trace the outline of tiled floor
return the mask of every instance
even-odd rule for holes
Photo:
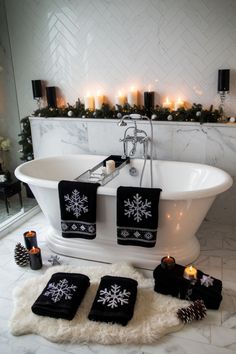
[[[164,337],[154,345],[132,346],[120,345],[108,346],[84,344],[80,345],[64,344],[58,344],[52,343],[36,335],[29,335],[14,337],[9,333],[8,322],[12,309],[12,291],[15,286],[19,286],[23,280],[43,273],[49,265],[47,261],[52,252],[47,247],[44,240],[44,236],[47,231],[47,224],[42,214],[40,213],[4,238],[0,240],[0,338],[0,352],[6,354],[11,353],[40,354],[51,353],[49,354],[76,353],[84,354],[95,353],[109,354],[124,353],[132,354],[151,353],[173,353],[182,354],[186,353],[197,354],[201,353],[214,354],[225,354],[236,353],[236,227],[227,225],[215,224],[205,221],[202,225],[198,233],[201,244],[201,254],[195,265],[203,271],[223,280],[223,299],[219,311],[208,311],[208,317],[202,321],[185,325],[184,329]],[[14,262],[14,248],[17,241],[23,242],[23,232],[28,229],[37,229],[39,243],[42,251],[44,266],[40,271],[33,271],[28,268],[20,268]],[[65,257],[61,257],[62,264],[89,265],[95,264],[93,262]],[[151,276],[151,272],[145,271],[146,276]]]

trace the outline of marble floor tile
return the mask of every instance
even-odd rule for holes
[[[231,237],[227,237],[222,240],[223,242],[222,246],[223,248],[223,249],[227,250],[236,251],[236,238]]]
[[[236,236],[235,238],[236,228],[231,225],[215,224],[208,221],[204,221],[197,234],[201,244],[200,257],[193,263],[197,268],[223,281],[223,300],[219,310],[207,310],[207,317],[203,320],[185,325],[183,329],[162,338],[155,344],[151,345],[133,346],[124,345],[105,346],[93,344],[61,344],[53,343],[37,335],[28,335],[16,337],[11,335],[7,323],[12,311],[12,295],[15,288],[25,280],[42,274],[51,266],[48,260],[53,253],[48,247],[45,241],[45,235],[48,229],[48,224],[43,215],[39,213],[0,240],[0,274],[1,278],[0,287],[0,352],[6,354],[43,354],[47,353],[54,354],[78,353],[83,354],[160,354],[168,353],[183,354],[187,353],[196,354],[202,353],[213,354],[231,354],[236,352]],[[42,252],[44,266],[40,271],[34,271],[27,267],[18,267],[14,261],[14,249],[17,242],[23,243],[23,233],[29,229],[37,230],[37,236]],[[61,264],[88,265],[100,264],[95,262],[72,258],[60,255]],[[152,271],[140,270],[147,277],[152,278]]]
[[[176,337],[173,335],[169,335],[164,337],[159,341],[157,345],[150,346],[142,346],[141,349],[144,353],[145,352],[152,354],[164,354],[168,353],[179,354],[205,354],[203,353],[210,354],[235,354],[235,350],[228,349],[217,346],[211,344],[207,344],[192,340],[183,338]]]
[[[236,329],[224,328],[226,327],[218,326],[211,326],[211,344],[224,348],[230,349],[236,351]]]
[[[203,272],[209,274],[214,277],[220,279],[222,278],[222,261],[221,257],[217,256],[214,256],[200,255],[196,261],[195,261],[194,265]]]
[[[222,279],[226,281],[236,282],[236,259],[235,255],[231,255],[227,257],[223,256],[222,273]]]

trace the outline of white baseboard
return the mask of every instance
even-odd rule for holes
[[[14,215],[10,218],[4,222],[0,224],[0,238],[4,237],[4,236],[18,227],[33,216],[40,212],[41,210],[39,206],[37,205],[35,206],[26,212],[25,212],[22,210],[18,213]]]

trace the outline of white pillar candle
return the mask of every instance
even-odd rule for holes
[[[110,160],[106,161],[106,173],[108,174],[112,173],[115,169],[115,161],[113,160]]]
[[[87,95],[84,99],[85,105],[85,109],[93,110],[94,108],[94,100],[93,96],[91,96],[88,92]]]
[[[115,103],[118,105],[122,106],[124,105],[126,101],[126,97],[123,95],[121,91],[118,91],[118,96],[117,94]]]
[[[134,88],[132,87],[130,91],[128,93],[128,102],[130,106],[138,105],[138,91]]]
[[[95,97],[95,109],[101,110],[99,109],[101,109],[104,102],[104,97],[105,96],[101,95],[100,91],[97,91],[97,95]]]
[[[175,103],[174,109],[177,110],[180,108],[184,107],[184,101],[179,98],[178,99]]]
[[[163,108],[166,108],[171,109],[172,105],[172,103],[167,96],[166,99],[163,103]]]

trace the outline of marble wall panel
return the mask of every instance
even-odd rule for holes
[[[153,155],[155,159],[194,162],[212,165],[223,169],[232,175],[235,180],[236,172],[236,125],[212,124],[207,124],[201,125],[197,123],[190,124],[181,123],[153,122],[153,130],[154,142]],[[53,156],[63,154],[99,154],[106,155],[123,153],[123,145],[120,141],[124,134],[126,127],[119,127],[117,124],[118,120],[52,118],[41,118],[33,117],[31,123],[35,158],[40,157]],[[234,183],[233,188],[218,196],[208,214],[207,218],[212,221],[231,224],[236,224],[235,214],[236,202],[236,183]],[[146,131],[150,136],[150,128],[149,123],[145,121],[138,122],[138,127]],[[136,157],[142,157],[142,151],[139,147]]]

